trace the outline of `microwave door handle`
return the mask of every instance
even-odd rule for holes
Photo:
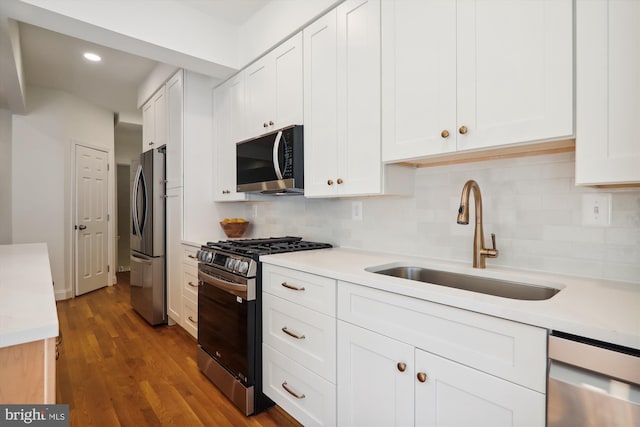
[[[279,163],[278,156],[280,142],[282,135],[282,131],[279,131],[276,136],[276,137],[273,148],[273,164],[275,173],[278,180],[282,180],[283,178]]]

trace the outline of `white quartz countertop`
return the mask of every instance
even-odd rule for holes
[[[0,245],[0,348],[54,337],[58,335],[58,319],[47,245],[43,243],[30,244]]]
[[[631,283],[592,279],[488,266],[485,270],[472,269],[470,259],[468,264],[464,263],[377,253],[337,248],[260,256],[263,262],[387,291],[523,323],[603,341],[640,350],[640,283]],[[509,299],[368,272],[365,268],[388,264],[408,265],[554,287],[561,288],[560,292],[548,300],[532,301]]]

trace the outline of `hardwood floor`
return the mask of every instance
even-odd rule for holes
[[[250,426],[301,426],[277,406],[255,416],[244,417],[199,370],[196,364],[196,340],[179,326],[150,327],[131,307],[127,273],[118,273],[118,284],[72,299],[58,302],[58,312],[62,337],[57,364],[57,403],[69,404],[71,426]]]

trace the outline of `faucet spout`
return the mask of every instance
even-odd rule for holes
[[[482,198],[480,188],[476,181],[472,180],[468,180],[465,184],[462,190],[461,200],[456,223],[465,225],[469,223],[469,201],[472,190],[473,192],[475,207],[475,222],[473,252],[473,268],[486,268],[486,257],[494,258],[498,256],[498,251],[495,244],[495,234],[492,235],[493,248],[489,249],[484,247],[484,237],[482,217]]]

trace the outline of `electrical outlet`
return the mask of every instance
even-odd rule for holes
[[[363,214],[362,201],[353,201],[352,204],[352,220],[355,220],[362,221],[363,217]]]
[[[601,226],[610,226],[611,222],[611,204],[612,198],[610,193],[596,193],[592,194],[583,194],[582,199],[582,225]]]

